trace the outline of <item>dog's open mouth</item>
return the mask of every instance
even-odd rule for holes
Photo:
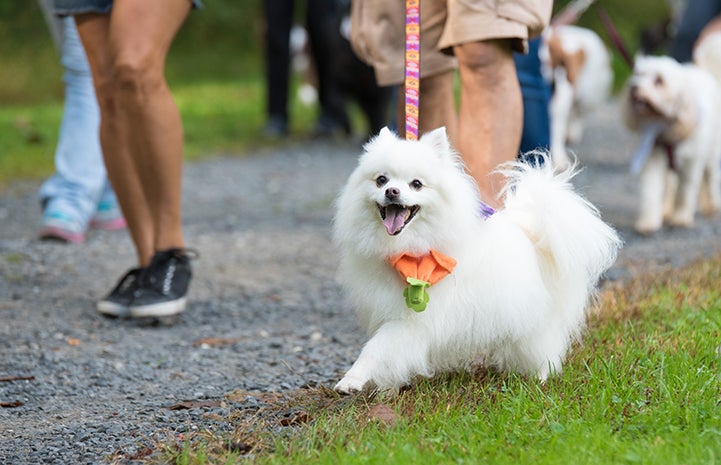
[[[383,225],[384,225],[389,235],[398,235],[408,223],[413,219],[420,209],[419,205],[408,206],[397,204],[389,204],[384,206],[379,204],[378,206]]]
[[[662,117],[664,116],[661,112],[653,103],[646,99],[636,96],[632,96],[630,101],[634,112],[639,116],[648,117]]]

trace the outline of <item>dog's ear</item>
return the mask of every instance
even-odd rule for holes
[[[395,138],[396,137],[392,131],[386,126],[380,130],[380,131],[377,137],[380,139],[385,139],[391,137],[391,138]]]
[[[397,136],[387,127],[383,127],[379,133],[364,144],[363,148],[365,152],[370,152],[381,147],[388,143],[397,139]]]
[[[426,133],[420,138],[420,142],[423,143],[432,148],[439,154],[446,155],[452,152],[449,141],[447,136],[445,127],[442,127]]]
[[[667,132],[669,137],[673,140],[682,140],[688,138],[693,132],[698,122],[698,103],[697,98],[690,88],[683,86],[678,94],[673,107],[674,120]]]

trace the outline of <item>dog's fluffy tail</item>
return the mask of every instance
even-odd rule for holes
[[[556,174],[546,154],[535,154],[535,158],[544,162],[537,166],[521,163],[510,164],[503,171],[507,178],[505,207],[501,212],[521,227],[536,246],[545,280],[554,301],[554,308],[572,338],[582,325],[590,298],[595,294],[597,282],[602,274],[614,263],[621,241],[615,230],[601,219],[598,211],[592,204],[575,192],[570,182],[577,172],[575,166]]]

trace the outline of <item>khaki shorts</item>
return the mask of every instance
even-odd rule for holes
[[[552,9],[552,0],[421,0],[421,77],[431,76],[454,69],[457,65],[452,55],[452,47],[459,44],[492,39],[514,39],[514,49],[526,52],[527,39],[536,37],[549,22]],[[374,67],[377,80],[380,85],[400,84],[404,79],[405,5],[404,0],[352,0],[351,24],[351,42],[354,50],[361,59]]]

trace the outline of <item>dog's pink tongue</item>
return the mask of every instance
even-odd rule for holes
[[[401,230],[407,217],[406,212],[406,208],[392,204],[385,207],[385,217],[382,221],[389,235],[395,235]]]

